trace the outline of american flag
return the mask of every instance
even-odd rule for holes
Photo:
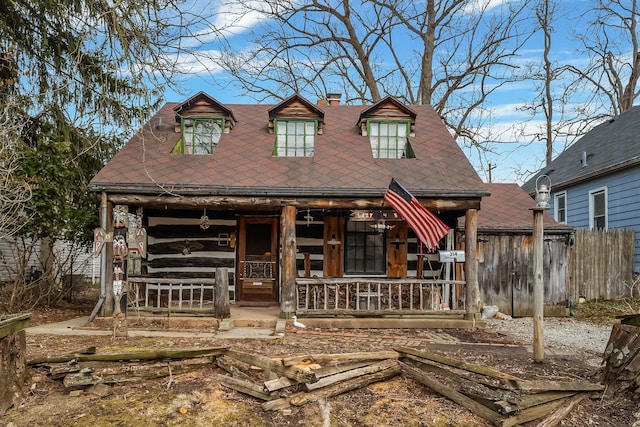
[[[440,240],[449,232],[450,228],[420,204],[414,196],[393,178],[385,194],[384,198],[409,225],[412,228],[419,239],[429,249],[436,249]]]

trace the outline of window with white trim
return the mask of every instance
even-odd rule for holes
[[[554,217],[557,222],[565,224],[567,223],[567,192],[561,192],[554,195]]]
[[[607,206],[607,188],[602,188],[595,190],[589,192],[589,197],[590,229],[608,229]]]
[[[275,126],[276,140],[273,155],[280,157],[313,157],[314,153],[314,145],[315,135],[317,131],[317,120],[283,119],[275,119]]]
[[[383,121],[369,120],[367,123],[367,133],[369,137],[373,156],[375,158],[391,159],[410,158],[415,157],[408,140],[410,125],[409,121]]]
[[[220,117],[183,117],[181,120],[182,137],[174,149],[174,152],[185,154],[204,155],[213,153],[221,137],[224,127],[224,118]]]

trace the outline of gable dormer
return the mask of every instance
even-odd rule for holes
[[[394,159],[415,157],[408,138],[415,136],[416,113],[411,109],[391,96],[387,96],[377,103],[361,112],[357,125],[362,136],[369,136],[373,157]]]
[[[269,122],[268,126],[269,132],[276,135],[276,139],[273,150],[273,155],[280,157],[314,157],[315,135],[322,134],[324,126],[324,112],[316,106],[298,94],[294,94],[269,110]]]
[[[228,108],[204,92],[200,92],[174,108],[175,116],[175,131],[181,133],[181,137],[172,152],[186,154],[212,154],[218,143],[222,133],[229,133],[236,123],[232,110]]]

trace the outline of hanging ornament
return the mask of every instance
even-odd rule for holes
[[[204,213],[202,217],[201,218],[200,228],[203,230],[207,230],[210,226],[209,221],[209,219],[207,215],[206,208],[204,208]]]
[[[307,212],[307,213],[304,217],[307,221],[307,227],[309,227],[311,220],[312,222],[314,218],[313,217],[310,213],[310,209],[308,207]]]

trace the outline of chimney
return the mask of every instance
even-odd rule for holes
[[[328,93],[327,95],[327,99],[329,103],[329,105],[333,106],[334,105],[340,105],[340,102],[342,94],[338,93]]]

